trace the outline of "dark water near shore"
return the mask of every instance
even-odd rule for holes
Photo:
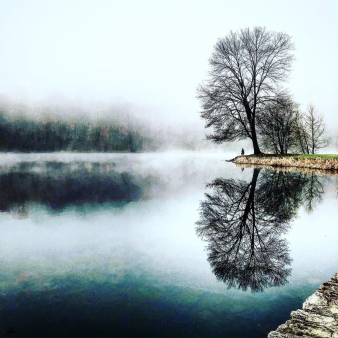
[[[243,170],[223,160],[235,157],[231,154],[168,153],[164,154],[0,154],[0,336],[19,337],[263,337],[288,319],[291,311],[301,307],[304,300],[338,270],[337,179],[333,176],[317,176],[310,173],[247,169]]]

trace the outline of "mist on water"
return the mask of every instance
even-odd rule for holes
[[[197,110],[195,118],[189,118],[182,113],[182,118],[154,110],[154,107],[145,107],[129,104],[104,104],[72,105],[61,101],[57,104],[27,104],[2,100],[0,104],[0,151],[29,152],[71,151],[88,152],[150,152],[183,150],[188,151],[232,151],[239,153],[243,146],[250,152],[250,143],[246,141],[217,145],[206,139],[206,135],[213,131],[204,129],[204,121],[201,120]]]

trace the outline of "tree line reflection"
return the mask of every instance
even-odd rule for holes
[[[38,165],[35,163],[22,163],[17,167],[11,170],[0,173],[0,212],[9,212],[13,214],[18,213],[18,218],[25,218],[31,205],[38,204],[44,205],[56,212],[61,211],[70,206],[82,206],[116,202],[123,203],[127,203],[138,200],[145,196],[144,189],[144,184],[134,175],[126,171],[120,172],[116,171],[114,164],[84,162],[82,163],[69,163],[48,162]]]
[[[262,291],[267,287],[284,285],[291,272],[290,266],[291,260],[287,242],[283,236],[290,227],[290,223],[295,217],[300,206],[303,205],[308,212],[312,211],[315,205],[321,202],[324,190],[322,184],[316,175],[297,172],[288,172],[269,170],[254,169],[251,181],[218,178],[206,186],[213,190],[205,195],[205,200],[200,203],[200,218],[196,230],[198,235],[207,242],[208,260],[216,277],[231,287],[237,287],[245,291],[250,287],[253,292]]]

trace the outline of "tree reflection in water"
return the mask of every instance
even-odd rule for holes
[[[312,173],[307,176],[306,182],[303,189],[303,200],[304,206],[307,212],[312,212],[314,207],[318,204],[322,202],[322,196],[324,192],[323,184],[319,181],[317,176],[313,173]]]
[[[245,291],[250,287],[253,292],[262,291],[267,287],[284,285],[291,272],[289,266],[291,262],[287,241],[281,236],[288,230],[290,221],[295,217],[299,206],[305,202],[306,209],[311,211],[314,204],[320,200],[323,192],[323,187],[315,175],[308,175],[298,172],[287,172],[267,170],[254,169],[251,182],[219,178],[206,186],[213,191],[205,194],[206,198],[200,205],[200,219],[197,223],[196,233],[207,242],[208,260],[216,277],[224,282],[230,287],[237,287]]]

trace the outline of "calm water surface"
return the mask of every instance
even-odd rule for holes
[[[301,173],[251,169],[243,170],[223,160],[233,158],[234,154],[168,153],[161,154],[0,154],[0,336],[20,337],[263,337],[288,319],[291,311],[301,307],[303,301],[338,270],[337,224],[338,208],[336,177]]]

